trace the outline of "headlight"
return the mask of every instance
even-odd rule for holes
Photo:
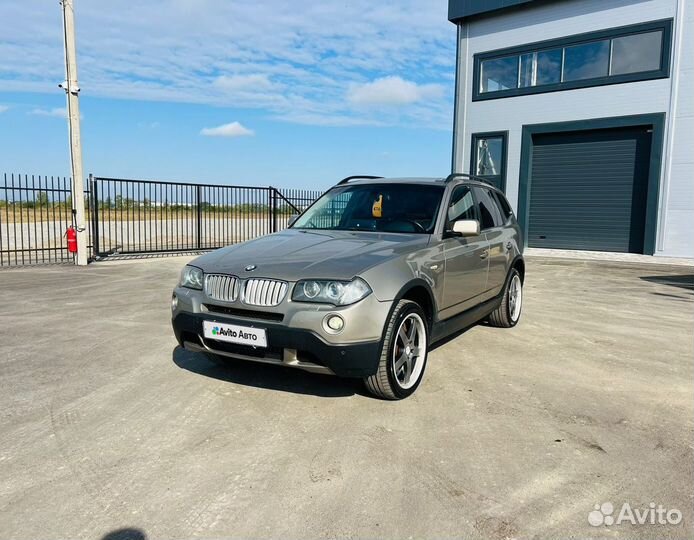
[[[185,287],[193,289],[202,290],[203,288],[203,283],[204,275],[202,270],[196,267],[190,266],[185,266],[181,273],[180,281],[179,286]]]
[[[370,288],[366,282],[360,278],[356,278],[351,281],[341,281],[307,280],[298,282],[294,288],[292,299],[294,301],[305,302],[326,303],[340,306],[352,304],[362,299],[372,292]]]

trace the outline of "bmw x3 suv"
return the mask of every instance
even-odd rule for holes
[[[436,179],[388,179],[376,177],[349,177],[338,183],[298,216],[291,219],[288,229],[200,256],[184,268],[172,299],[172,325],[179,344],[186,349],[206,353],[217,360],[230,358],[291,366],[309,371],[364,379],[368,391],[384,399],[400,399],[412,395],[422,380],[431,345],[485,318],[492,327],[514,327],[520,319],[525,268],[521,230],[503,193],[476,177],[458,174]]]

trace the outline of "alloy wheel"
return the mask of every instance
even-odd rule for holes
[[[522,286],[519,274],[515,274],[513,277],[509,286],[508,300],[509,306],[509,314],[512,322],[516,322],[520,316],[522,304]]]
[[[393,372],[398,385],[403,389],[408,389],[414,386],[420,378],[424,365],[427,344],[426,327],[421,317],[416,313],[410,313],[401,322],[397,332],[392,356],[393,366]]]

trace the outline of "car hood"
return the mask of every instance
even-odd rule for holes
[[[281,232],[220,249],[200,257],[191,263],[207,273],[219,273],[232,274],[242,277],[274,278],[289,281],[296,281],[300,279],[350,279],[374,266],[427,245],[430,237],[424,234],[394,234],[370,232],[330,231],[315,231],[290,229]],[[246,272],[245,268],[252,265],[256,266],[254,270]]]

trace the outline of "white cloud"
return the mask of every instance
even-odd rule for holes
[[[223,90],[234,91],[250,91],[267,90],[273,86],[267,74],[252,74],[248,75],[237,75],[231,76],[223,75],[214,80],[214,85]]]
[[[54,117],[58,118],[67,119],[67,111],[65,107],[57,107],[59,108],[45,109],[37,108],[30,111],[29,114],[33,115]]]
[[[9,111],[9,106],[0,105],[0,114],[6,112],[8,109]]]
[[[455,27],[447,21],[447,0],[406,0],[384,3],[371,0],[326,0],[318,3],[313,0],[234,0],[153,0],[129,3],[125,12],[118,2],[79,2],[76,12],[80,86],[84,96],[194,103],[263,111],[272,118],[319,124],[410,124],[451,129],[455,51]],[[0,2],[0,19],[5,23],[0,41],[0,91],[55,93],[55,83],[64,78],[61,27],[55,22],[60,13],[45,8],[45,0],[24,0],[20,2]],[[397,103],[400,107],[354,107],[371,103]],[[378,99],[368,93],[381,90]],[[345,89],[353,99],[345,99]]]
[[[407,105],[429,99],[440,98],[444,92],[443,86],[436,84],[429,84],[419,85],[414,82],[405,80],[397,76],[390,76],[360,85],[354,85],[348,90],[347,97],[350,102],[359,105]]]
[[[247,128],[238,122],[237,121],[230,123],[221,125],[216,127],[208,128],[203,128],[200,133],[202,136],[221,137],[233,137],[250,136],[254,135],[254,131]]]

